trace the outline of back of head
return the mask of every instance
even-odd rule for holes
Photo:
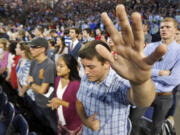
[[[108,45],[104,42],[100,40],[94,40],[92,41],[87,43],[82,46],[78,53],[78,56],[83,59],[85,58],[86,59],[90,59],[90,60],[94,58],[94,57],[98,57],[96,58],[103,63],[106,61],[102,56],[97,53],[99,52],[97,52],[95,47],[100,44],[101,45],[105,47],[106,49],[107,47],[107,50],[111,51]]]

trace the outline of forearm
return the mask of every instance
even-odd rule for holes
[[[32,90],[40,94],[44,94],[46,92],[42,87],[41,85],[38,85],[34,83],[32,83],[32,85],[30,87]]]
[[[81,119],[82,123],[87,126],[86,119],[87,121],[87,115],[86,117],[85,111],[83,105],[80,101],[77,100],[76,105],[76,110],[78,114],[80,119]]]
[[[152,76],[155,77],[159,76],[159,71],[161,70],[157,69],[152,69]]]
[[[131,102],[137,106],[142,107],[147,107],[151,105],[155,97],[155,90],[154,85],[151,79],[150,79],[145,82],[141,84],[137,85],[138,84],[131,83],[131,87],[130,94]]]

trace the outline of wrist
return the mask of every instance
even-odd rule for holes
[[[29,87],[30,85],[31,87],[34,82],[33,81],[29,83]]]

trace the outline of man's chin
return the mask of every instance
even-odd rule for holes
[[[87,79],[91,82],[95,82],[96,80],[92,78],[89,78]]]

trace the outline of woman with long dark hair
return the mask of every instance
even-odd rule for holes
[[[49,102],[48,106],[52,108],[52,110],[57,109],[58,129],[58,135],[80,135],[82,131],[82,125],[78,115],[76,111],[76,103],[77,97],[76,99],[76,94],[79,88],[80,84],[80,79],[78,71],[78,64],[75,58],[72,56],[68,54],[63,54],[58,60],[56,65],[57,71],[57,76],[55,82],[55,89],[56,93],[55,97],[51,100]]]
[[[65,44],[65,39],[63,37],[59,37],[58,35],[57,39],[56,43],[57,42],[55,47],[56,47],[55,61],[56,63],[58,59],[61,55],[69,53],[68,52],[68,50]]]

